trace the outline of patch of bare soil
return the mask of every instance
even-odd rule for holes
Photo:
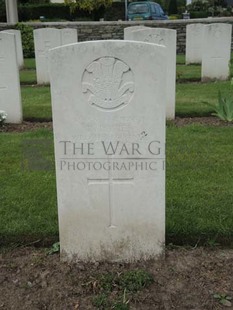
[[[194,123],[210,126],[232,126],[233,128],[233,123],[225,122],[215,117],[202,117],[184,118],[176,117],[176,119],[174,120],[169,121],[169,123],[173,124],[178,127],[187,126],[185,125],[196,124]],[[2,127],[0,127],[0,133],[3,132],[23,132],[30,131],[42,128],[45,128],[52,129],[52,122],[34,122],[25,121],[21,124],[6,124]]]
[[[175,120],[169,121],[172,123],[179,127],[180,127],[192,124],[199,124],[211,126],[223,126],[221,127],[229,126],[233,127],[233,122],[226,122],[219,119],[220,118],[209,116],[211,117],[202,117],[184,118],[176,117]]]
[[[21,124],[4,124],[4,126],[0,127],[0,133],[3,132],[24,132],[38,129],[45,128],[52,129],[52,122],[31,122],[25,121]]]
[[[0,257],[0,309],[15,309],[19,310],[50,309],[58,310],[71,309],[113,309],[172,310],[203,310],[223,309],[227,307],[233,309],[231,301],[233,294],[233,250],[207,249],[202,248],[188,249],[183,248],[172,250],[166,250],[165,258],[158,261],[141,262],[136,264],[103,263],[89,264],[60,262],[59,254],[48,255],[45,249],[25,248],[3,251]],[[114,273],[118,278],[123,274],[136,269],[145,270],[151,274],[154,280],[148,286],[137,292],[130,292],[130,288],[120,293],[117,285],[111,287],[111,291],[107,293],[107,281],[102,288],[100,278]],[[104,299],[109,293],[112,300],[119,295],[123,303],[113,306],[105,306]]]

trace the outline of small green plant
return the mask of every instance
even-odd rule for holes
[[[0,126],[4,126],[3,125],[7,117],[7,113],[4,111],[0,111]]]
[[[60,250],[60,242],[55,242],[57,243],[54,243],[49,251],[48,250],[48,255],[53,255],[51,254],[58,253]]]
[[[217,293],[216,295],[215,293],[213,297],[217,300],[219,301],[219,303],[225,306],[230,307],[232,306],[232,301],[231,303],[232,298],[233,297],[231,297],[226,294],[221,294]]]
[[[215,112],[211,114],[218,117],[223,121],[232,122],[233,120],[233,97],[230,95],[224,97],[219,90],[218,97],[218,102],[216,105],[205,102],[204,103],[212,107],[214,110]]]
[[[134,271],[129,271],[122,274],[118,279],[118,284],[121,288],[125,289],[129,292],[136,292],[143,289],[143,288],[147,287],[153,282],[153,278],[152,275],[147,272],[143,270],[132,270]]]
[[[92,301],[93,305],[99,309],[105,309],[109,306],[108,295],[107,295],[103,293],[104,294],[100,294],[94,297]]]
[[[107,309],[128,310],[130,307],[129,303],[131,299],[137,292],[142,290],[150,285],[153,281],[153,276],[146,271],[137,269],[118,273],[107,273],[97,276],[97,278],[87,283],[88,288],[91,284],[92,290],[94,290],[96,295],[92,301],[93,305],[99,309]]]

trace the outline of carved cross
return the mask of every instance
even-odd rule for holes
[[[88,178],[88,185],[103,184],[107,184],[108,186],[108,197],[109,217],[109,228],[114,228],[116,227],[115,223],[114,210],[114,203],[113,194],[114,186],[118,185],[125,184],[133,185],[133,182],[134,178],[113,178],[110,173],[109,178]]]

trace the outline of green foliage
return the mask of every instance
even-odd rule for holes
[[[48,250],[48,255],[51,255],[59,252],[60,250],[60,242],[55,242],[57,243],[54,243],[49,251]]]
[[[224,98],[219,90],[218,97],[218,103],[215,105],[205,102],[206,104],[211,106],[214,110],[215,112],[211,114],[218,117],[223,121],[232,122],[233,120],[233,99],[232,94],[225,97]]]
[[[44,16],[45,17],[44,21],[53,21],[76,20],[97,20],[104,15],[104,7],[99,7],[90,13],[87,9],[82,9],[75,5],[71,11],[68,5],[57,3],[38,3],[32,4],[28,4],[20,5],[19,8],[19,17],[20,21],[28,21],[39,20],[40,16]]]
[[[206,11],[189,11],[190,15],[190,18],[194,19],[197,18],[207,18],[210,14]]]
[[[71,11],[73,11],[77,8],[84,10],[88,10],[90,12],[98,9],[101,7],[108,7],[112,4],[112,0],[65,0],[65,4],[69,6]]]
[[[214,294],[213,297],[217,300],[218,300],[220,304],[224,305],[222,306],[231,307],[232,305],[232,301],[231,303],[232,297],[227,295],[228,294],[222,294],[216,293],[218,294]]]
[[[105,9],[104,19],[110,21],[124,20],[125,18],[125,4],[122,2],[113,2],[111,6]]]
[[[161,5],[165,11],[169,14],[169,18],[170,20],[170,15],[174,15],[178,14],[180,15],[185,12],[186,8],[186,0],[161,0]],[[174,13],[171,12],[174,11]],[[159,1],[154,1],[157,2]]]
[[[177,2],[177,0],[170,0],[168,7],[168,13],[169,15],[176,14],[178,13]]]
[[[153,282],[153,278],[151,274],[143,270],[132,270],[121,273],[108,273],[99,275],[96,280],[89,282],[95,289],[98,294],[93,300],[93,305],[101,309],[109,309],[128,310],[129,306],[130,296],[147,287]]]
[[[181,14],[185,12],[186,8],[186,0],[177,0],[177,5],[178,13]]]
[[[71,15],[68,7],[63,4],[55,3],[36,3],[34,4],[20,5],[19,8],[19,17],[20,21],[37,20],[39,20],[40,16],[44,16],[48,19],[62,19],[69,20],[71,19]]]
[[[27,58],[34,57],[34,45],[33,32],[33,28],[30,26],[25,24],[19,23],[16,25],[16,29],[20,30],[21,32],[23,49],[24,57]]]
[[[190,11],[207,11],[210,6],[209,2],[208,1],[196,0],[197,1],[192,1],[192,3],[187,6],[189,12]]]
[[[117,288],[122,291],[132,292],[136,292],[150,285],[153,281],[153,277],[147,272],[143,270],[132,270],[121,274],[108,273],[104,275],[101,275],[99,279],[99,288],[105,292],[109,292],[114,290],[114,288]]]
[[[100,294],[96,296],[92,299],[92,301],[93,305],[99,309],[105,309],[110,306],[109,305],[108,296],[105,294]]]
[[[6,22],[6,13],[5,0],[0,0],[0,22]]]
[[[198,1],[194,1],[189,5],[187,7],[188,10],[191,14],[191,18],[204,18],[210,16],[210,15],[215,16],[226,16],[232,13],[222,8],[226,7],[226,4],[224,0],[206,0],[204,1],[200,0],[196,0]],[[197,14],[197,12],[200,12],[200,14]]]
[[[136,270],[132,271],[129,271],[121,275],[118,280],[117,283],[121,288],[125,289],[130,292],[135,292],[140,290],[148,286],[153,282],[153,278],[152,275],[147,272],[143,270]]]
[[[125,301],[121,302],[122,301],[114,303],[112,308],[116,310],[126,310],[130,309],[129,306],[128,301],[124,302]]]
[[[27,4],[25,5],[30,4],[38,4],[38,0],[18,0],[18,2],[21,6],[22,3],[24,5]],[[40,0],[40,2],[39,0],[40,4],[46,3],[50,3],[50,0]]]

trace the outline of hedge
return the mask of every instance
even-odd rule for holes
[[[33,58],[35,57],[34,48],[33,29],[31,26],[24,24],[18,23],[15,28],[21,31],[22,40],[23,52],[25,58]]]
[[[31,4],[19,5],[18,13],[19,13],[19,21],[39,20],[40,16],[44,16],[46,20],[76,20],[80,18],[90,20],[90,19],[95,20],[99,20],[104,15],[104,11],[102,7],[98,10],[91,12],[83,10],[76,9],[75,11],[71,13],[69,7],[64,4],[54,4],[50,3],[46,4]]]
[[[210,14],[208,12],[204,11],[190,11],[190,18],[194,18],[192,19],[199,18],[207,18]]]

